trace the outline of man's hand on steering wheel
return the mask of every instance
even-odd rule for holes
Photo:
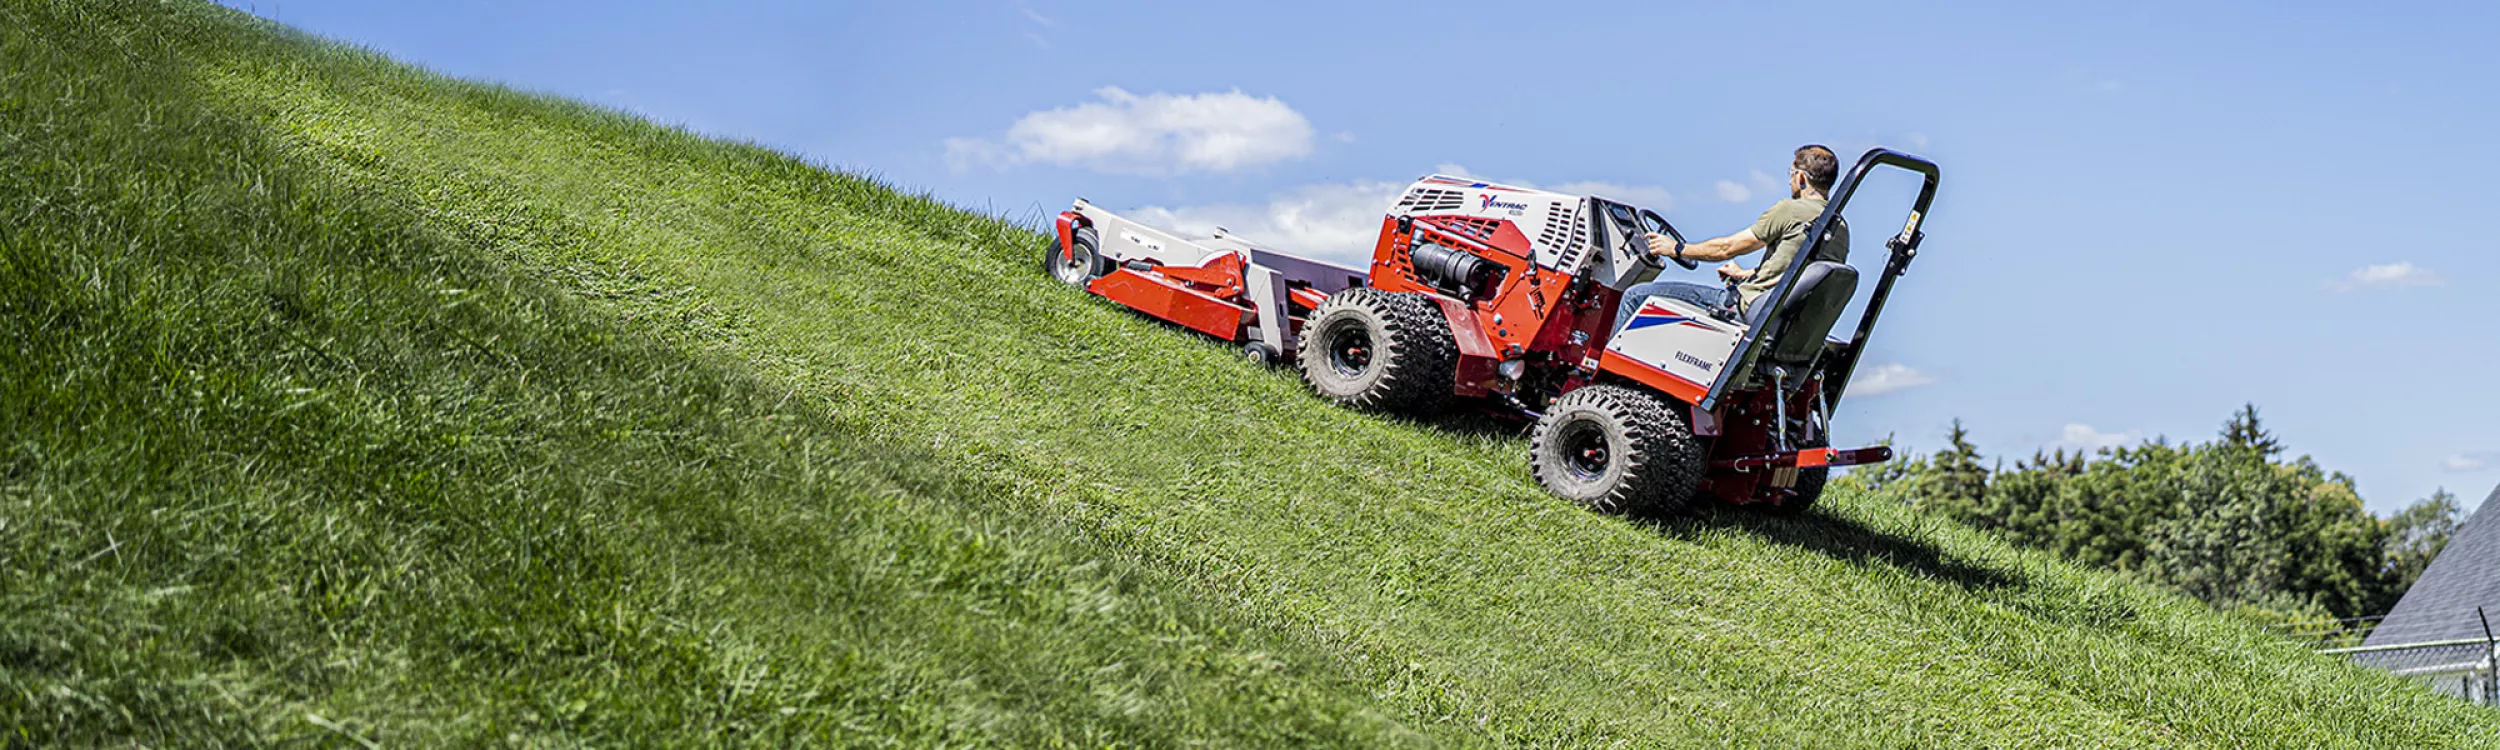
[[[1650,256],[1666,258],[1689,270],[1698,270],[1698,264],[1684,257],[1683,252],[1686,244],[1681,235],[1663,216],[1652,210],[1640,209],[1637,215],[1641,228],[1645,230],[1645,243]]]
[[[1652,232],[1645,235],[1652,255],[1669,258],[1682,263],[1689,263],[1682,254],[1687,244],[1681,240],[1657,233]]]

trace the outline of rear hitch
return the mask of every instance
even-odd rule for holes
[[[1726,469],[1738,472],[1750,472],[1759,469],[1841,467],[1877,463],[1888,461],[1894,456],[1890,446],[1871,446],[1854,449],[1815,448],[1792,452],[1784,451],[1772,454],[1742,457],[1711,462],[1710,466],[1715,469]]]

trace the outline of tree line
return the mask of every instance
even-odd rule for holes
[[[2050,550],[2082,564],[2119,570],[2178,589],[2215,607],[2275,623],[2323,622],[2380,615],[2392,608],[2464,520],[2455,497],[2443,489],[2386,518],[2369,514],[2350,477],[2323,469],[2307,456],[2285,460],[2286,447],[2264,427],[2253,403],[2233,414],[2212,442],[2171,445],[2166,439],[2090,452],[2038,452],[2007,467],[1980,454],[1957,419],[1944,449],[1924,456],[1860,470],[1838,481],[1881,492],[2023,545]]]

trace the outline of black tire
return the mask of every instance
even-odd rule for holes
[[[1783,514],[1800,514],[1810,510],[1819,499],[1828,481],[1830,471],[1829,467],[1801,469],[1794,491],[1796,494],[1775,506],[1776,511]]]
[[[1097,236],[1090,227],[1081,227],[1074,230],[1072,238],[1073,253],[1063,253],[1055,239],[1047,245],[1041,268],[1051,277],[1065,284],[1081,288],[1091,281],[1109,272],[1109,264],[1100,256]]]
[[[1440,407],[1453,393],[1457,347],[1444,315],[1430,297],[1358,287],[1332,294],[1314,310],[1303,329],[1298,364],[1306,382],[1322,397],[1339,404],[1369,411],[1426,414]]]
[[[1532,430],[1530,468],[1537,481],[1551,492],[1603,513],[1663,515],[1679,512],[1691,502],[1704,472],[1703,451],[1684,418],[1664,399],[1647,392],[1611,385],[1593,385],[1574,390],[1555,400]]]
[[[1263,366],[1273,366],[1279,362],[1281,355],[1272,347],[1263,342],[1250,342],[1243,347],[1243,356],[1254,363]]]
[[[1795,494],[1768,506],[1773,512],[1785,515],[1801,514],[1807,511],[1818,501],[1826,486],[1831,469],[1827,467],[1800,468],[1795,485],[1792,489]],[[1828,440],[1819,438],[1811,441],[1805,441],[1798,446],[1801,450],[1828,447]]]

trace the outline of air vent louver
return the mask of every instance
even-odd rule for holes
[[[1588,245],[1588,227],[1576,204],[1557,202],[1550,205],[1547,221],[1537,243],[1538,249],[1549,249],[1557,253],[1556,267],[1562,269],[1572,269]]]
[[[1455,190],[1425,188],[1410,191],[1394,209],[1399,213],[1412,214],[1457,210],[1464,205],[1462,194]]]

